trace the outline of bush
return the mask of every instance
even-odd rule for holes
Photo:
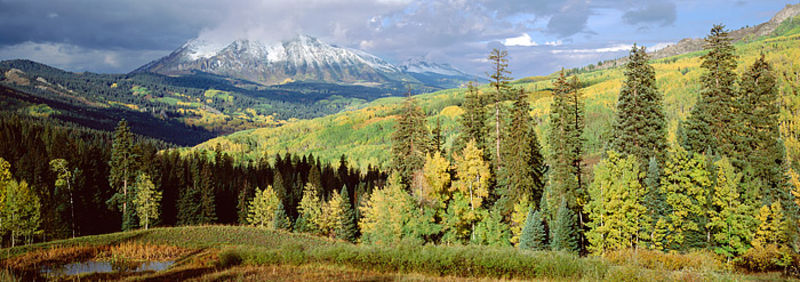
[[[242,263],[242,258],[238,251],[231,249],[227,250],[223,251],[218,254],[218,259],[217,266],[221,268],[226,268],[238,265]]]
[[[770,244],[765,246],[759,246],[748,249],[741,257],[735,260],[736,266],[750,271],[757,272],[783,270],[792,265],[796,258],[788,248],[789,247],[779,247],[773,244]]]
[[[702,271],[719,271],[723,269],[721,262],[711,253],[707,251],[693,251],[687,254],[673,253],[665,253],[660,251],[639,249],[640,250],[626,249],[607,252],[605,258],[610,262],[619,265],[627,265],[638,266],[654,270],[667,270],[671,271],[686,270],[690,269]]]

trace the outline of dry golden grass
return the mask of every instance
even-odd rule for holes
[[[112,246],[97,256],[98,259],[102,259],[116,257],[120,257],[132,260],[162,261],[178,259],[191,251],[186,249],[173,246],[163,245],[158,245],[146,243],[130,242],[124,243]]]
[[[54,246],[54,247],[36,250],[3,261],[0,265],[7,268],[18,269],[25,269],[41,265],[50,265],[87,259],[93,258],[99,253],[109,248],[105,246],[76,246],[66,247]]]

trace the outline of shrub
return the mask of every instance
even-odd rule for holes
[[[795,259],[788,247],[780,247],[773,244],[769,244],[765,246],[757,246],[749,249],[739,258],[735,262],[738,267],[751,271],[761,272],[768,271],[783,270],[793,263]]]

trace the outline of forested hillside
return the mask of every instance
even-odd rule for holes
[[[241,159],[253,159],[265,153],[270,154],[299,151],[313,153],[322,159],[330,161],[345,153],[359,167],[371,166],[389,167],[390,134],[394,129],[402,98],[385,98],[374,101],[364,108],[310,120],[295,121],[276,128],[263,128],[244,131],[213,139],[199,145],[194,149],[212,149],[219,143],[225,151]],[[795,166],[800,159],[800,114],[800,65],[796,61],[800,54],[800,21],[796,18],[784,22],[770,35],[735,44],[737,68],[736,73],[740,74],[763,53],[776,71],[781,102],[781,132],[790,159]],[[585,151],[588,164],[593,164],[606,147],[611,129],[617,96],[622,85],[623,71],[622,66],[604,70],[574,69],[566,73],[575,73],[580,83],[580,91],[585,98],[586,110]],[[664,94],[669,142],[676,142],[679,122],[686,119],[698,96],[699,80],[702,73],[700,57],[706,52],[700,51],[653,61],[657,86]],[[440,123],[446,149],[452,148],[454,139],[460,134],[456,126],[456,121],[462,113],[466,89],[452,89],[415,96],[425,113],[428,127],[432,129]],[[550,118],[553,86],[557,73],[546,77],[531,77],[512,81],[511,85],[525,90],[529,95],[527,99],[531,106],[530,115],[536,122],[537,135],[542,136],[548,130],[546,121]],[[480,87],[480,95],[487,95],[487,85]],[[546,153],[550,147],[546,139],[541,139]]]
[[[313,118],[357,108],[367,102],[377,98],[402,93],[397,90],[327,83],[297,82],[267,87],[256,83],[198,72],[180,77],[172,77],[149,73],[122,74],[71,73],[27,60],[0,61],[0,85],[5,93],[0,98],[4,111],[37,116],[47,116],[102,130],[111,130],[122,117],[130,121],[135,132],[182,145],[194,145],[217,135],[255,127],[275,127],[292,120]]]

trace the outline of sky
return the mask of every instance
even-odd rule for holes
[[[633,43],[646,46],[652,51],[687,37],[703,38],[714,24],[723,23],[731,30],[767,21],[787,4],[797,4],[799,0],[617,0],[428,0],[290,0],[286,1],[230,0],[0,0],[0,59],[29,59],[74,72],[125,73],[168,54],[189,40],[197,38],[222,43],[242,38],[275,42],[306,33],[334,45],[364,50],[396,64],[413,57],[422,57],[433,62],[450,64],[468,73],[482,75],[491,68],[486,58],[493,48],[508,49],[512,76],[517,78],[549,74],[562,68],[578,67],[604,60],[625,56]]]

